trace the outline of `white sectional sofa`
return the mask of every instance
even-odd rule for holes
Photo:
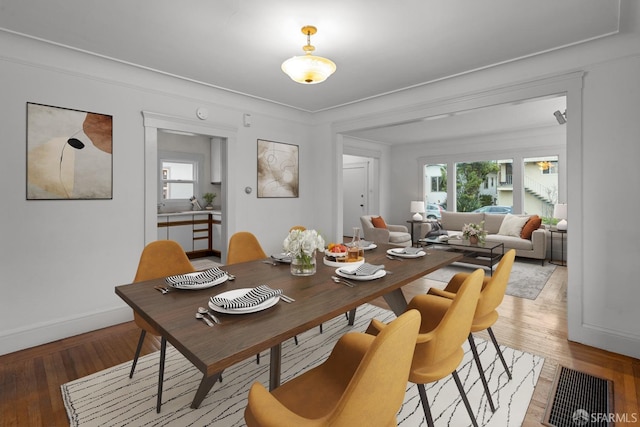
[[[449,236],[458,235],[462,235],[462,229],[465,224],[474,223],[479,224],[484,220],[484,228],[487,232],[486,240],[493,242],[500,242],[504,243],[505,251],[512,248],[516,250],[516,255],[520,257],[524,257],[536,259],[540,259],[544,265],[547,253],[547,231],[543,228],[539,228],[532,231],[530,240],[519,236],[499,234],[502,223],[507,214],[464,213],[454,212],[442,212],[440,222],[442,229],[446,231]],[[513,215],[511,216],[522,217],[528,215]]]

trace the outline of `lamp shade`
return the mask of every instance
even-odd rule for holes
[[[310,55],[296,56],[285,61],[280,68],[293,80],[299,83],[306,84],[314,84],[322,82],[335,72],[337,66],[331,60],[321,57]]]
[[[421,214],[425,212],[425,203],[422,201],[411,201],[410,209],[411,210],[409,211],[414,213],[413,220],[418,221],[422,220],[423,219]]]
[[[288,75],[293,80],[302,84],[316,84],[324,81],[336,71],[336,66],[334,62],[326,58],[312,55],[316,48],[310,44],[310,36],[316,34],[317,28],[310,25],[302,27],[301,32],[307,36],[307,45],[303,46],[303,50],[306,54],[303,56],[295,56],[283,62],[281,66],[282,71]]]
[[[425,203],[421,201],[411,201],[410,210],[410,212],[417,213],[424,213],[425,211]]]
[[[554,218],[560,219],[557,225],[557,229],[563,231],[567,231],[567,204],[561,203],[555,205],[553,214]]]

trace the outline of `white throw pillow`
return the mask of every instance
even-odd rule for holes
[[[510,214],[507,214],[504,218],[500,227],[498,234],[508,236],[520,237],[522,229],[530,217],[528,216],[518,216]]]

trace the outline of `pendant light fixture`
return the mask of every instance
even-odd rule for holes
[[[326,80],[329,76],[335,72],[336,68],[335,63],[328,59],[322,57],[311,55],[316,48],[310,44],[310,37],[317,32],[317,28],[313,26],[304,26],[300,31],[307,36],[307,45],[303,46],[305,56],[295,56],[283,62],[281,69],[293,80],[302,84],[313,84],[320,83]]]

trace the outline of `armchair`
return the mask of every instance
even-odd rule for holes
[[[371,241],[375,243],[383,243],[403,247],[412,246],[411,235],[405,225],[396,225],[386,224],[386,228],[377,228],[373,226],[372,218],[379,217],[375,215],[365,215],[360,217],[360,220],[365,240]]]

